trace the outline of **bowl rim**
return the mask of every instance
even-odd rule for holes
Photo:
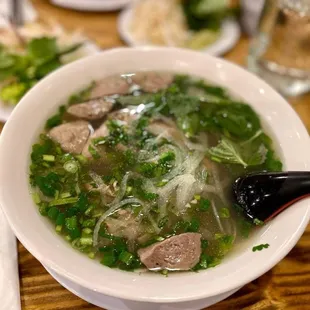
[[[254,271],[250,270],[237,274],[241,277],[235,282],[227,283],[221,287],[210,291],[197,294],[193,293],[187,296],[180,296],[177,298],[161,298],[161,296],[148,297],[136,295],[134,297],[131,292],[122,292],[113,290],[106,286],[99,286],[86,279],[80,277],[73,273],[66,270],[61,266],[43,255],[42,251],[35,245],[35,241],[30,239],[15,225],[14,220],[6,206],[6,201],[4,192],[0,190],[0,203],[11,227],[17,237],[22,243],[38,260],[52,269],[59,274],[63,275],[70,280],[83,286],[106,295],[124,299],[144,302],[165,303],[173,303],[200,299],[218,295],[246,284],[257,278],[277,264],[295,245],[303,233],[310,218],[310,204],[304,205],[305,212],[301,217],[295,232],[267,262],[256,267]],[[273,94],[277,101],[285,104],[285,108],[294,122],[301,138],[305,143],[305,139],[308,134],[303,124],[291,106],[274,90],[268,84],[239,66],[222,59],[205,54],[201,56],[201,53],[178,48],[156,47],[141,47],[129,48],[125,47],[108,50],[86,58],[78,60],[57,70],[42,80],[22,98],[9,120],[4,127],[0,139],[0,167],[6,166],[5,148],[13,134],[17,119],[22,119],[22,114],[23,106],[30,105],[30,100],[44,87],[49,86],[54,79],[62,76],[63,72],[71,70],[94,60],[114,53],[119,54],[126,53],[130,51],[137,52],[149,52],[164,53],[168,51],[178,54],[189,54],[193,57],[197,56],[206,58],[232,70],[242,72],[243,75],[250,77],[256,83]],[[305,145],[305,150],[310,156],[310,145]],[[4,173],[0,170],[0,180],[3,180]],[[310,159],[308,159],[306,164],[310,166]]]

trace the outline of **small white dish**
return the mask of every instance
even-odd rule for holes
[[[196,273],[172,273],[167,277],[153,273],[126,272],[108,268],[76,251],[62,238],[55,233],[55,229],[46,218],[41,216],[29,192],[29,169],[31,146],[35,142],[46,121],[70,95],[88,85],[90,81],[125,72],[148,71],[168,71],[198,76],[211,82],[225,87],[252,106],[261,117],[263,123],[268,129],[283,160],[285,170],[310,170],[310,147],[308,133],[295,111],[276,91],[263,81],[240,67],[218,58],[199,52],[174,48],[140,47],[138,48],[120,48],[107,51],[76,61],[61,68],[49,75],[28,92],[13,112],[0,137],[0,203],[12,229],[20,241],[40,262],[66,279],[91,291],[117,298],[141,302],[167,304],[198,301],[209,298],[213,299],[237,289],[257,278],[277,264],[295,245],[307,226],[310,216],[310,198],[300,201],[280,214],[267,225],[260,228],[239,248],[232,252],[218,266]],[[259,252],[252,252],[252,246],[269,243],[269,248]]]
[[[222,55],[226,53],[234,47],[238,41],[241,33],[240,28],[236,20],[229,18],[223,21],[220,35],[217,41],[203,49],[201,51],[209,54],[214,56],[218,56]],[[120,14],[118,20],[118,30],[120,35],[124,42],[130,46],[140,46],[151,45],[146,42],[142,42],[137,40],[136,39],[130,30],[130,26],[132,21],[133,15],[133,5],[123,10]]]
[[[65,8],[77,10],[82,11],[111,11],[118,10],[122,8],[134,0],[51,0],[51,3],[57,6],[59,6]]]
[[[167,304],[139,302],[116,298],[112,297],[90,290],[63,277],[58,274],[50,268],[43,265],[44,267],[51,276],[64,287],[72,293],[90,303],[102,308],[110,310],[179,310],[198,310],[203,309],[223,300],[227,298],[231,295],[235,293],[239,288],[220,295],[218,295],[212,298],[207,298],[199,300],[179,303],[173,303]]]
[[[69,56],[72,57],[85,57],[99,52],[100,48],[94,43],[90,41],[88,41],[85,45],[76,52]],[[6,122],[10,116],[16,106],[5,104],[0,100],[0,122]]]

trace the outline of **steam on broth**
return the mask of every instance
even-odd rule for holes
[[[245,173],[256,171],[280,171],[282,166],[273,149],[271,139],[264,133],[258,116],[250,106],[231,97],[225,89],[193,77],[162,72],[140,72],[110,77],[93,83],[80,93],[72,95],[66,105],[60,107],[58,112],[48,120],[37,144],[33,145],[31,157],[30,176],[34,201],[38,205],[40,213],[50,219],[58,233],[71,243],[74,248],[86,254],[91,258],[98,258],[103,265],[128,270],[144,267],[153,271],[197,270],[210,268],[218,264],[234,245],[249,234],[253,226],[245,220],[232,200],[230,192],[232,180]]]

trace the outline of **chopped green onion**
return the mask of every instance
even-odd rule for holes
[[[92,245],[93,241],[91,237],[83,238],[84,237],[80,238],[80,243],[83,245]]]
[[[113,266],[116,261],[116,259],[115,255],[113,251],[109,251],[105,252],[102,261],[101,259],[101,264],[102,264],[109,267]]]
[[[91,154],[94,159],[99,159],[100,157],[100,155],[96,149],[91,145],[89,145],[88,150],[90,154]]]
[[[80,163],[84,165],[87,164],[88,160],[87,157],[86,157],[82,155],[76,155],[75,157]]]
[[[197,232],[199,230],[200,224],[198,219],[196,218],[194,218],[190,221],[189,226],[187,230],[190,232]]]
[[[78,183],[76,183],[75,188],[76,194],[78,194],[78,196],[81,192],[80,188],[79,187]]]
[[[201,247],[204,251],[208,246],[208,240],[202,240],[201,243]]]
[[[93,231],[89,228],[85,228],[81,231],[86,234],[91,234]]]
[[[77,217],[75,216],[71,216],[73,217],[66,218],[65,221],[66,228],[70,231],[76,228],[77,228],[78,223],[77,221]]]
[[[56,231],[56,232],[60,233],[62,230],[62,226],[61,225],[57,225],[55,229]]]
[[[252,249],[253,252],[258,251],[262,251],[260,250],[267,249],[270,245],[268,244],[259,244],[261,245],[254,246]]]
[[[131,186],[127,186],[126,191],[127,196],[129,193],[131,193],[133,188]]]
[[[65,236],[65,238],[67,241],[71,241],[72,239],[70,235],[66,235],[68,236]]]
[[[122,251],[119,256],[118,259],[127,265],[131,265],[130,264],[132,261],[134,257],[134,255],[126,251]]]
[[[95,253],[94,252],[90,252],[89,254],[88,252],[88,257],[92,259],[96,258],[95,257]]]
[[[39,194],[36,192],[35,191],[32,195],[33,201],[37,204],[39,204],[41,201]]]
[[[197,194],[198,195],[194,195],[194,200],[195,198],[198,202],[201,198],[201,196]]]
[[[47,216],[48,208],[46,203],[42,203],[39,207],[39,211],[42,216]]]
[[[169,181],[165,179],[162,180],[155,185],[158,187],[162,187],[168,183]]]
[[[166,152],[165,152],[160,155],[159,163],[166,163],[167,161],[171,161],[175,159],[175,153],[170,151]]]
[[[208,267],[208,256],[204,253],[201,254],[201,255],[199,264],[202,269],[207,269]]]
[[[65,166],[63,166],[66,171],[70,173],[75,173],[77,172],[79,167],[77,162],[73,160],[69,160],[71,161],[67,161],[64,165]]]
[[[161,269],[161,274],[167,277],[168,275],[168,270],[166,269],[162,270]]]
[[[57,189],[55,192],[54,198],[57,199],[58,199],[59,195],[59,191]]]
[[[70,238],[71,236],[72,240],[76,240],[75,239],[80,237],[81,236],[81,232],[79,228],[77,227],[75,228],[69,232],[70,234]]]
[[[203,212],[207,211],[210,208],[211,204],[210,200],[202,198],[201,198],[199,202],[199,210]]]
[[[163,241],[166,239],[160,236],[157,237],[155,237],[155,240],[159,242],[162,241]]]
[[[264,225],[264,222],[256,218],[255,218],[253,222],[255,225],[260,226]]]
[[[56,225],[61,225],[61,226],[65,224],[65,214],[63,213],[59,213],[56,219]]]
[[[43,160],[49,162],[54,162],[55,160],[55,156],[53,155],[43,155]]]
[[[216,241],[217,240],[218,240],[224,237],[225,235],[220,233],[216,233],[214,236]]]
[[[55,221],[57,219],[59,212],[58,208],[54,207],[53,207],[49,209],[47,214],[49,218],[50,218]]]
[[[223,218],[230,218],[230,210],[227,208],[221,208],[219,214],[220,212],[220,217]]]
[[[69,197],[71,198],[56,199],[50,202],[49,205],[50,206],[54,206],[63,205],[75,203],[80,199],[77,197]]]
[[[60,198],[67,198],[71,196],[72,195],[68,192],[64,192],[66,193],[62,193],[60,196]]]
[[[106,137],[100,137],[92,139],[92,144],[96,146],[98,145],[102,145],[106,143]]]

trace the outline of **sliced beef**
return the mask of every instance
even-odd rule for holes
[[[83,155],[88,158],[91,158],[92,156],[89,151],[88,149],[91,143],[91,140],[96,138],[108,136],[109,134],[109,130],[106,124],[106,122],[105,122],[96,130],[95,130],[93,134],[89,137],[84,146],[82,151],[82,155]]]
[[[201,253],[201,235],[197,233],[185,233],[168,238],[165,240],[154,244],[148,247],[140,249],[138,252],[141,262],[149,269],[160,269],[183,270],[188,270],[192,268],[199,262]]]
[[[147,130],[148,131],[155,136],[161,136],[161,137],[173,142],[173,141],[179,144],[180,145],[184,145],[184,138],[183,134],[178,128],[174,122],[168,122],[158,119],[159,120],[154,120],[148,125]]]
[[[128,109],[123,109],[125,110],[121,110],[113,112],[108,115],[108,119],[111,120],[117,120],[123,122],[125,126],[130,126],[130,124],[138,117],[135,115],[130,114]],[[85,157],[90,158],[93,156],[90,154],[88,149],[92,139],[108,136],[109,134],[109,130],[105,121],[89,138],[83,149],[82,153]],[[122,144],[117,144],[116,149],[120,151],[124,151],[128,148],[126,146]]]
[[[108,114],[111,110],[113,106],[113,103],[100,98],[98,99],[93,99],[87,102],[73,105],[68,108],[67,112],[72,115],[77,117],[80,118],[88,120],[97,120],[102,118]]]
[[[90,128],[88,122],[84,121],[74,121],[76,122],[71,122],[60,125],[50,130],[49,135],[51,139],[59,143],[62,149],[66,152],[77,154],[81,153],[89,137],[90,133]]]
[[[174,77],[173,74],[167,73],[145,72],[139,72],[132,77],[132,81],[140,86],[143,91],[148,92],[156,92],[160,90],[164,89],[170,86],[170,85],[173,81]]]
[[[105,224],[107,225],[107,229],[109,233],[110,234],[119,237],[123,237],[129,240],[134,240],[138,238],[141,234],[142,232],[142,228],[140,224],[139,226],[139,218],[135,217],[132,211],[125,209],[121,209],[115,214],[115,218],[110,217],[106,219]]]
[[[91,92],[90,98],[96,98],[109,95],[120,94],[120,95],[127,94],[129,91],[130,86],[126,79],[121,77],[122,76],[117,76],[113,77],[108,77],[101,80],[96,83],[96,85]]]
[[[135,114],[130,113],[130,110],[128,109],[122,109],[124,110],[120,110],[110,113],[107,117],[111,120],[116,120],[120,121],[125,124],[125,125],[130,126],[134,120],[136,120],[138,116]]]

